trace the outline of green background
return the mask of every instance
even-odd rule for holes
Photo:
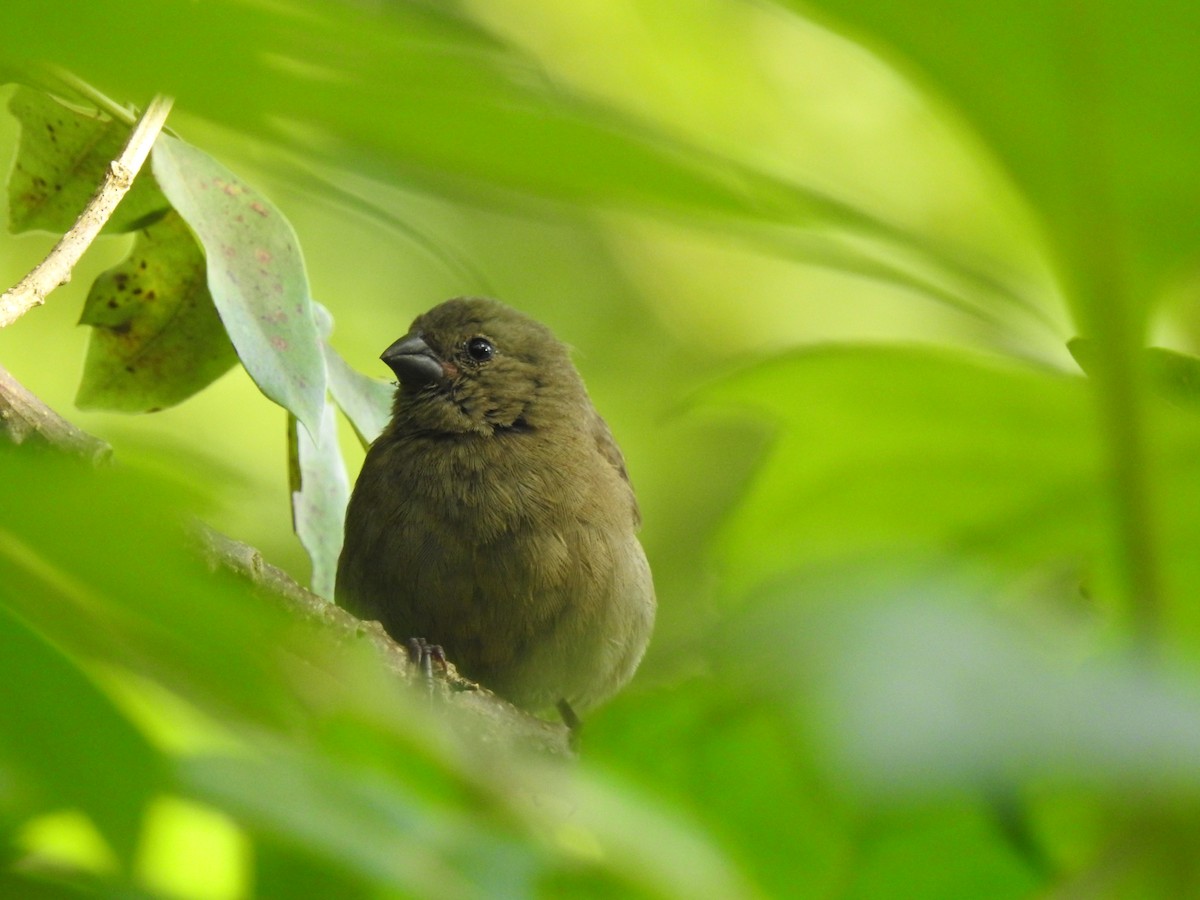
[[[366,660],[344,660],[229,584],[208,582],[166,524],[191,511],[306,580],[309,565],[290,528],[285,418],[237,368],[179,407],[139,417],[73,409],[89,335],[76,325],[89,284],[128,251],[130,238],[102,238],[61,291],[0,335],[0,361],[53,408],[114,445],[121,472],[100,478],[9,453],[0,531],[1,625],[14,685],[0,719],[0,826],[18,852],[53,846],[99,873],[86,889],[214,896],[529,895],[1019,897],[1037,890],[1098,896],[1183,896],[1195,890],[1200,691],[1197,675],[1200,503],[1194,360],[1146,366],[1145,345],[1195,352],[1200,10],[1183,3],[751,3],[720,0],[346,4],[127,2],[13,5],[2,71],[26,81],[38,59],[61,65],[123,104],[176,95],[169,127],[267,194],[296,227],[314,297],[334,315],[333,345],[362,372],[386,376],[377,356],[418,314],[446,297],[487,292],[546,321],[566,342],[630,463],[660,600],[659,630],[636,682],[589,722],[578,768],[490,757],[396,695]],[[0,281],[13,284],[48,250],[52,235],[21,235],[0,243]],[[346,425],[341,439],[352,474],[362,454]],[[288,663],[298,657],[337,674],[327,682]],[[16,123],[1,118],[0,147],[16,147]]]

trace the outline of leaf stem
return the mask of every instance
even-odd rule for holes
[[[48,73],[66,87],[115,119],[132,126],[137,122],[136,113],[129,108],[120,104],[71,72],[58,66],[46,66]]]

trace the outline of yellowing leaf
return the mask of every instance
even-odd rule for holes
[[[129,257],[100,276],[92,286],[80,322],[93,326],[82,382],[75,402],[82,408],[97,408],[130,412],[147,412],[175,405],[207,386],[235,363],[236,357],[206,286],[204,256],[181,217],[173,212],[141,232]]]
[[[110,162],[119,155],[131,129],[125,124],[68,107],[42,92],[22,87],[13,94],[8,108],[22,125],[18,152],[8,184],[9,226],[13,233],[42,230],[61,234],[70,228],[103,179]],[[148,170],[142,170],[105,227],[109,233],[130,231],[169,205]]]

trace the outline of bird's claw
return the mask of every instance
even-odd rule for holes
[[[439,645],[429,643],[426,639],[419,637],[411,637],[406,642],[406,647],[410,664],[418,668],[430,700],[434,698],[434,668],[435,662],[444,676],[447,670],[447,661],[443,648]]]

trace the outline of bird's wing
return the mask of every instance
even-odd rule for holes
[[[630,497],[635,527],[641,524],[641,516],[627,471],[622,453],[605,421],[599,414],[593,411],[593,423],[592,428],[597,447],[603,458],[616,470],[623,480],[630,488]]]

